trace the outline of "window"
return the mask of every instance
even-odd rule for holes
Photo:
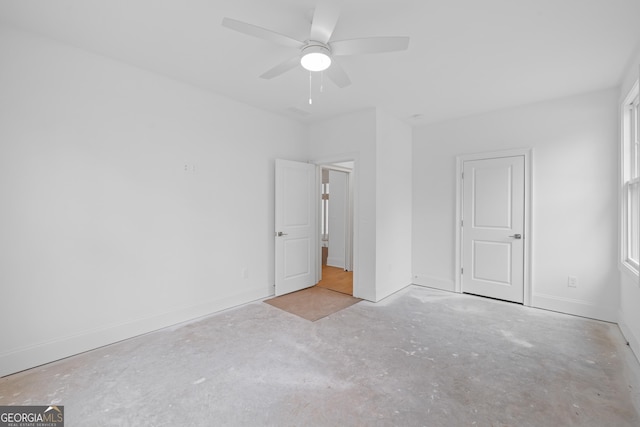
[[[622,159],[622,201],[623,205],[622,238],[622,263],[637,274],[640,269],[640,162],[640,116],[638,82],[625,100],[623,106]]]

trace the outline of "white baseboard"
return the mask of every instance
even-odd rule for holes
[[[629,346],[636,358],[640,362],[640,340],[633,332],[626,323],[623,314],[620,310],[619,315],[618,325],[620,329],[623,336],[629,344]]]
[[[440,278],[432,276],[424,275],[414,275],[413,280],[413,284],[421,286],[433,288],[453,292],[455,292],[455,281],[450,279]]]
[[[341,268],[345,268],[344,262],[344,258],[334,258],[328,257],[327,260],[327,266]]]
[[[60,337],[48,342],[44,342],[13,350],[0,354],[0,377],[12,374],[71,356],[151,332],[184,322],[192,320],[243,304],[265,298],[269,296],[264,287],[259,287],[239,294],[193,306],[181,308],[174,311],[136,320],[122,324],[85,332],[74,336]]]
[[[372,302],[379,302],[391,296],[412,285],[411,280],[406,280],[400,279],[396,282],[399,283],[406,283],[406,285],[404,285],[385,290],[384,293],[377,293],[376,296],[376,300]]]
[[[532,295],[531,305],[532,307],[574,315],[599,320],[610,322],[617,323],[618,319],[618,311],[617,307],[604,307],[596,305],[590,302],[538,293]]]

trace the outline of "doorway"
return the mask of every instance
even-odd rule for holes
[[[529,279],[531,238],[530,215],[530,197],[531,151],[527,149],[458,156],[457,217],[456,261],[458,270],[456,278],[456,291],[530,305],[531,292]]]
[[[344,248],[344,267],[338,267],[341,273],[339,277],[323,282],[322,286],[333,286],[331,282],[348,278],[352,296],[358,296],[363,292],[358,276],[357,263],[358,247],[357,212],[358,184],[356,178],[356,160],[335,160],[331,163],[305,163],[280,159],[275,160],[275,275],[274,294],[278,296],[314,286],[322,280],[321,205],[321,180],[322,168],[344,173],[347,177],[345,203],[347,215]],[[330,237],[327,241],[327,247],[330,247]],[[327,262],[330,255],[327,251]],[[330,274],[324,274],[329,279]],[[334,243],[337,237],[333,236]]]
[[[352,177],[353,167],[353,161],[326,165],[322,165],[320,169],[321,181],[320,208],[320,236],[321,270],[320,279],[317,286],[353,296],[353,181]]]

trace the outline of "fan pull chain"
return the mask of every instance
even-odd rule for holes
[[[320,93],[323,93],[324,77],[324,71],[321,71],[321,76],[320,89]]]
[[[309,105],[312,105],[312,74],[313,73],[309,72]]]

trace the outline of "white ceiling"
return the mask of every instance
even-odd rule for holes
[[[340,58],[353,83],[342,90],[327,80],[322,94],[315,93],[313,105],[308,105],[309,75],[301,67],[269,81],[259,78],[260,74],[293,55],[296,51],[221,27],[222,18],[226,16],[271,29],[301,40],[307,39],[314,0],[6,0],[0,2],[0,22],[30,31],[210,90],[267,110],[308,122],[363,108],[378,107],[409,123],[427,123],[616,86],[634,51],[640,47],[640,0],[345,0],[339,2],[342,12],[332,40],[374,36],[411,36],[409,49],[403,52]],[[291,108],[305,111],[308,115],[292,112]],[[319,84],[316,79],[313,89],[317,93]]]

